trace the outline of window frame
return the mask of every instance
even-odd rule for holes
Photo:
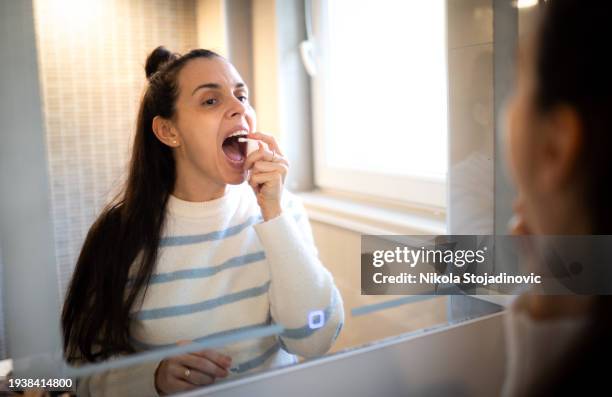
[[[326,164],[326,151],[325,138],[328,113],[325,93],[327,82],[324,70],[328,69],[328,60],[325,54],[325,47],[324,43],[329,33],[327,29],[329,18],[327,6],[329,0],[312,0],[311,9],[312,18],[307,18],[307,32],[312,32],[312,37],[308,37],[314,48],[313,55],[317,71],[311,77],[311,92],[313,147],[314,183],[318,188],[338,190],[387,199],[397,200],[407,203],[431,207],[437,210],[446,209],[448,190],[448,166],[445,176],[395,175],[373,172],[336,168]],[[447,27],[447,5],[444,1],[444,36],[445,46],[444,60],[447,113],[447,143],[450,132],[449,127],[449,95]],[[446,156],[448,165],[449,151],[450,148],[447,144]]]

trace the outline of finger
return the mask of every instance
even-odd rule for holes
[[[253,189],[256,193],[260,193],[261,188],[262,186],[261,185],[269,181],[267,179],[263,179],[260,177],[254,179],[252,174],[248,182],[249,184]],[[260,174],[258,175],[262,175],[264,174]]]
[[[253,164],[253,166],[251,170],[255,173],[274,172],[278,172],[284,175],[288,173],[288,168],[285,164],[281,163],[261,161],[258,161]]]
[[[273,150],[281,155],[283,155],[283,153],[275,139],[272,135],[267,134],[259,132],[254,132],[247,134],[247,138],[258,139],[262,140],[263,141]]]
[[[286,158],[279,156],[275,156],[269,153],[264,153],[254,152],[251,159],[248,160],[248,164],[245,160],[244,170],[248,170],[253,168],[253,165],[259,162],[263,162],[271,164],[283,164],[288,170],[289,164]]]
[[[170,389],[174,392],[194,390],[198,386],[191,383],[181,379],[174,377],[173,377],[171,381],[169,383]]]
[[[202,386],[211,384],[215,382],[215,377],[208,374],[201,373],[200,371],[194,369],[190,369],[189,376],[186,376],[185,371],[186,368],[183,367],[183,373],[181,377],[181,380],[185,381],[194,385]]]
[[[271,162],[285,164],[288,168],[289,164],[289,163],[287,159],[283,156],[277,153],[274,153]]]
[[[215,377],[209,374],[205,374],[194,368],[179,362],[174,362],[169,370],[173,379],[183,381],[193,385],[207,385],[215,382]],[[189,375],[187,375],[187,369],[189,369]]]
[[[196,370],[204,374],[221,377],[225,377],[228,375],[228,371],[223,367],[206,358],[191,354],[179,356],[178,361],[184,366],[190,369]]]
[[[196,387],[198,386],[180,379],[175,379],[173,383],[175,384],[174,389],[176,391],[187,391],[192,390],[198,388]]]
[[[184,379],[185,377],[185,368],[176,361],[168,362],[168,375],[167,383],[169,387],[173,392],[191,390],[197,387],[190,382]]]
[[[253,175],[261,173],[279,173],[282,177],[283,184],[288,173],[288,167],[281,163],[274,163],[262,161],[257,161],[253,166],[250,172],[251,174],[249,178]]]
[[[252,154],[260,153],[253,158],[251,163],[254,163],[258,161],[263,161],[272,163],[276,163],[285,164],[288,168],[289,164],[287,159],[279,154],[268,151],[264,148],[263,152],[256,151]]]
[[[211,358],[209,361],[216,365],[221,370],[220,374],[215,374],[214,371],[210,373],[216,376],[227,376],[227,372],[226,368],[230,365],[223,365],[227,362],[231,363],[231,358],[227,356],[221,355],[221,354],[209,349],[206,349],[201,351],[189,353],[186,355],[177,356],[176,360],[188,366],[190,362],[193,362],[193,358],[190,357],[195,357],[198,359],[207,358],[207,354],[210,354]],[[176,344],[180,346],[189,344],[194,342],[193,341],[187,340],[179,340]],[[197,369],[199,368],[195,366],[190,367]]]
[[[254,188],[262,184],[270,183],[279,182],[279,185],[282,177],[279,173],[275,172],[269,172],[265,173],[252,174],[250,178],[249,183]]]
[[[248,155],[243,165],[243,169],[245,170],[249,170],[252,166],[254,162],[259,161],[266,160],[266,152],[268,152],[259,141],[258,143],[258,150],[255,151]],[[268,159],[272,159],[272,154],[270,151],[268,158]]]
[[[523,219],[522,219],[515,224],[511,234],[516,235],[527,235],[531,234],[529,227]]]
[[[214,363],[222,368],[229,368],[232,360],[230,356],[225,355],[217,351],[209,349],[206,349],[201,351],[195,352],[192,354],[208,359]]]
[[[193,355],[208,359],[219,366],[222,370],[230,367],[232,361],[231,357],[222,354],[216,351],[209,349],[204,349],[204,350],[188,353]],[[188,344],[193,343],[193,341],[187,340],[179,340],[176,345],[184,345]]]
[[[520,235],[520,233],[518,229],[519,222],[516,216],[514,216],[508,221],[507,228],[506,226],[507,232],[511,235]]]
[[[245,160],[243,167],[244,170],[250,169],[253,163],[257,161],[267,161],[271,162],[274,158],[274,154],[270,150],[266,149],[261,141],[258,141],[259,148],[255,151],[250,154]]]

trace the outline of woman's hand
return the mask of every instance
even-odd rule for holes
[[[264,220],[266,221],[280,215],[282,211],[281,204],[281,199],[285,178],[287,174],[289,165],[288,161],[284,158],[281,150],[273,137],[269,135],[261,133],[249,133],[246,138],[259,140],[266,143],[269,147],[269,151],[260,141],[258,150],[250,154],[245,161],[244,166],[244,170],[250,170],[249,184],[253,189],[256,195],[258,204],[260,206]]]
[[[231,358],[213,350],[207,349],[198,352],[190,353],[169,358],[161,361],[155,373],[155,387],[160,395],[172,394],[193,389],[199,386],[208,385],[213,383],[217,377],[226,377],[231,364]],[[191,343],[188,341],[180,341],[179,345]]]
[[[514,310],[527,312],[534,320],[541,321],[564,317],[580,316],[586,313],[593,301],[592,296],[574,296],[552,295],[530,294],[522,294],[513,302]],[[524,197],[520,194],[513,204],[514,216],[510,223],[509,228],[511,234],[517,236],[525,236],[534,234],[525,219],[524,210]],[[524,257],[533,264],[528,265],[530,269],[535,269],[536,273],[544,260],[533,245],[531,240],[525,239],[521,243],[521,248],[524,252]]]
[[[513,204],[513,212],[514,214],[509,223],[508,227],[510,234],[518,236],[523,235],[528,235],[532,234],[532,233],[525,219],[524,210],[524,197],[520,194],[515,200]]]

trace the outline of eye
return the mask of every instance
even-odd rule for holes
[[[213,98],[211,98],[206,100],[202,103],[205,105],[215,105],[217,103],[217,99]]]
[[[237,97],[240,101],[244,103],[248,102],[248,97],[244,95],[241,95]]]

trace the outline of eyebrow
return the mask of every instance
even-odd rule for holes
[[[205,83],[207,84],[202,84],[198,86],[193,90],[191,95],[193,96],[197,90],[204,88],[216,89],[220,89],[222,85],[215,83]],[[239,88],[243,88],[246,87],[244,83],[240,82],[235,85],[235,89]]]

